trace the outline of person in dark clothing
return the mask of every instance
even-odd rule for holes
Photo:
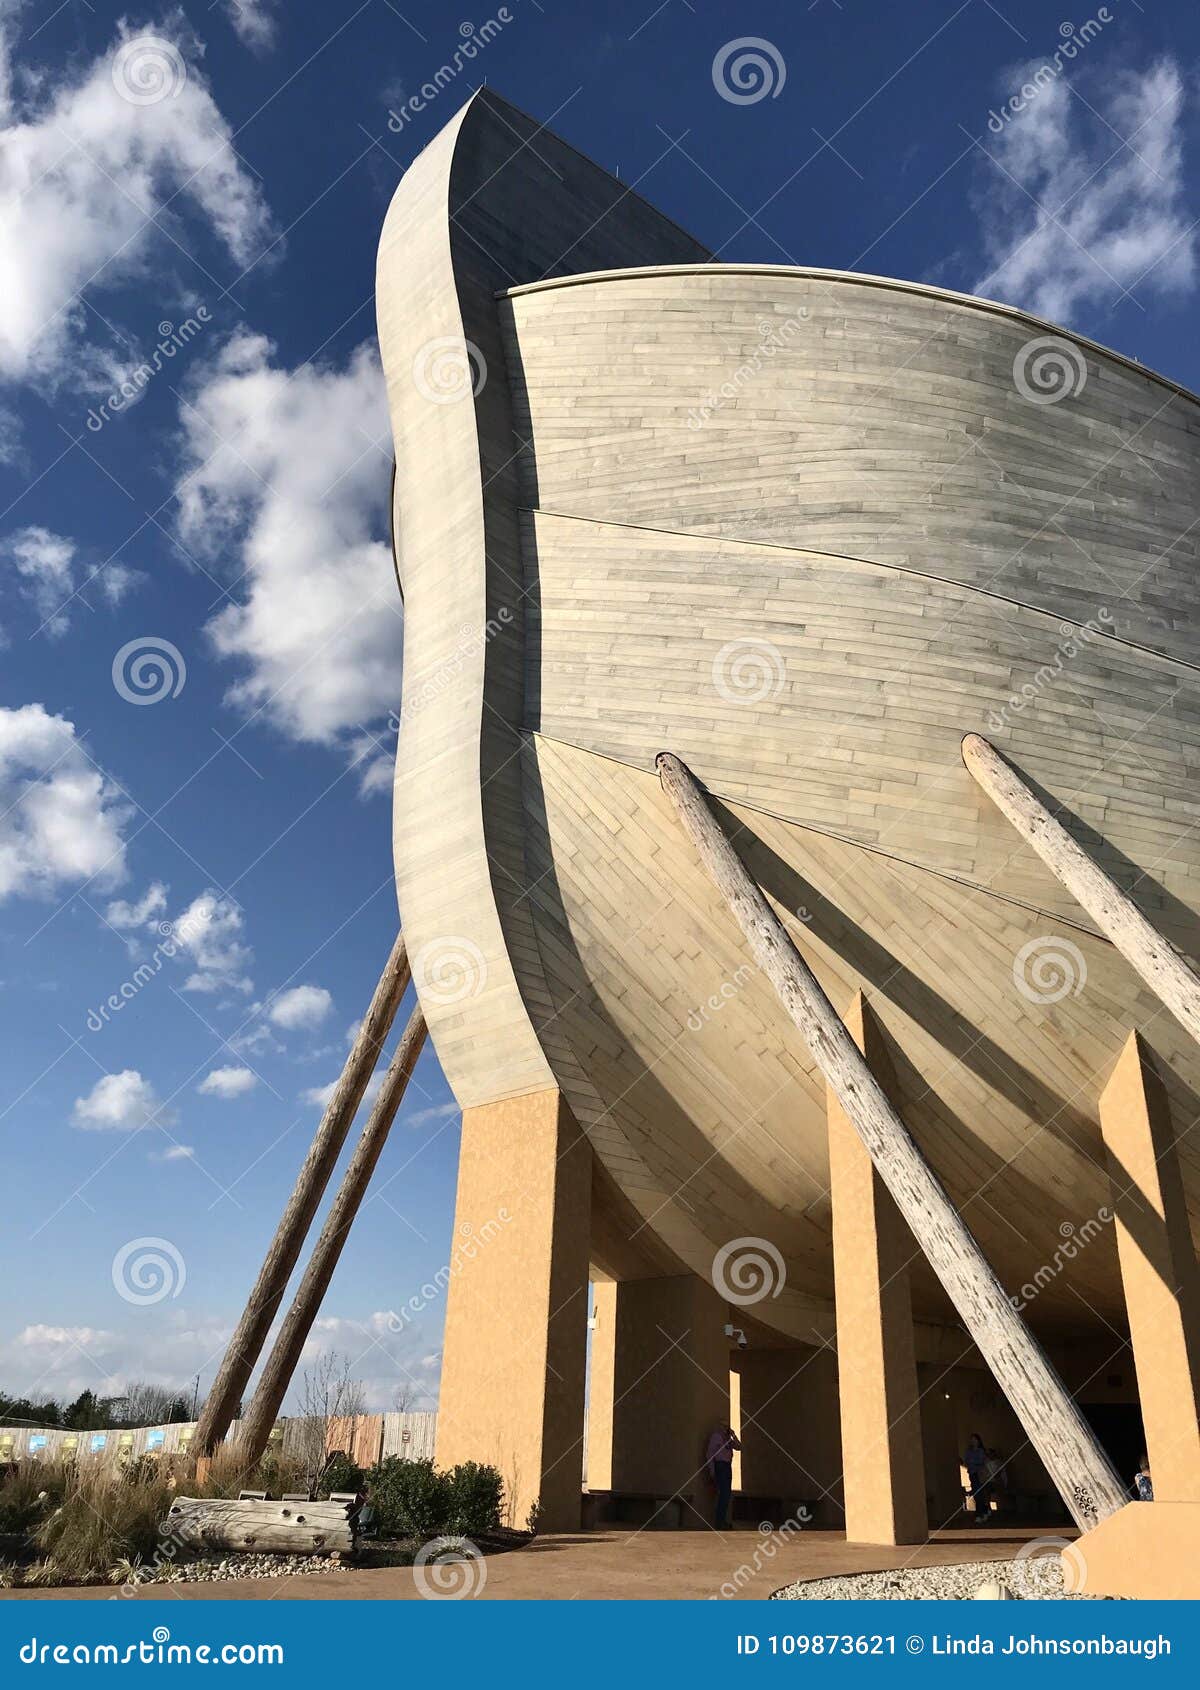
[[[706,1455],[706,1460],[716,1492],[716,1499],[713,1523],[717,1530],[724,1530],[727,1524],[732,1484],[732,1464],[733,1452],[741,1448],[740,1442],[729,1424],[715,1428],[709,1439]]]

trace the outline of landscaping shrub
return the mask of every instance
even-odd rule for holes
[[[447,1475],[437,1473],[431,1460],[410,1461],[389,1455],[366,1473],[366,1487],[379,1533],[386,1536],[410,1537],[424,1540],[442,1533],[450,1510],[450,1488]]]
[[[0,1534],[26,1536],[44,1513],[45,1503],[42,1499],[47,1489],[44,1472],[33,1463],[23,1463],[17,1470],[7,1475],[0,1483]]]
[[[320,1478],[316,1492],[318,1499],[327,1499],[332,1492],[358,1492],[362,1486],[364,1478],[364,1470],[354,1462],[345,1452],[337,1451],[331,1457]]]
[[[45,1568],[47,1582],[75,1583],[106,1580],[117,1561],[151,1560],[161,1540],[159,1527],[170,1506],[172,1493],[163,1473],[114,1474],[100,1467],[79,1469],[73,1474],[62,1502],[36,1529],[33,1540],[46,1557]]]
[[[449,1506],[445,1527],[448,1532],[469,1537],[485,1535],[499,1528],[503,1501],[503,1480],[497,1468],[472,1462],[456,1465],[447,1475]]]

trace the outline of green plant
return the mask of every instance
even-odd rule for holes
[[[134,1561],[151,1558],[160,1542],[160,1526],[170,1506],[172,1492],[163,1474],[114,1474],[100,1467],[82,1468],[74,1474],[61,1504],[37,1527],[32,1539],[46,1557],[44,1576],[47,1582],[66,1583],[106,1581],[114,1564],[123,1558]]]
[[[449,1495],[449,1505],[445,1526],[450,1533],[473,1537],[482,1536],[497,1529],[500,1525],[504,1491],[502,1476],[496,1468],[467,1461],[452,1468],[446,1476]]]
[[[447,1475],[437,1473],[431,1460],[408,1461],[393,1455],[384,1458],[365,1474],[366,1489],[378,1529],[383,1535],[426,1539],[438,1535],[444,1527],[450,1508],[450,1487]]]
[[[344,1451],[336,1451],[331,1456],[319,1480],[316,1490],[317,1498],[326,1498],[333,1492],[349,1493],[359,1491],[364,1481],[364,1471]]]
[[[46,1494],[45,1475],[39,1467],[30,1463],[24,1463],[0,1482],[0,1533],[24,1536],[32,1529],[44,1511]]]

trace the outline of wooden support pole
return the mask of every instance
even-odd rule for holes
[[[1100,1099],[1100,1120],[1109,1159],[1118,1250],[1155,1503],[1200,1502],[1200,1282],[1176,1140],[1165,1090],[1137,1033],[1132,1032]]]
[[[1015,770],[984,737],[971,732],[962,740],[962,757],[969,772],[1010,823],[1084,909],[1119,952],[1194,1039],[1200,1042],[1200,979],[1180,952],[1152,926],[1130,897],[1085,852]]]
[[[341,1183],[293,1301],[277,1337],[240,1430],[237,1453],[247,1470],[257,1462],[266,1448],[273,1425],[319,1310],[425,1041],[426,1023],[419,1004],[410,1018]]]
[[[398,934],[370,1005],[310,1147],[238,1325],[229,1344],[198,1421],[193,1442],[194,1453],[207,1456],[223,1441],[257,1360],[312,1221],[411,976],[403,934]]]
[[[689,769],[673,754],[663,753],[656,759],[661,781],[701,859],[741,927],[754,958],[775,989],[790,1019],[804,1038],[828,1084],[862,1140],[890,1194],[941,1281],[966,1328],[999,1383],[1077,1524],[1085,1531],[1126,1504],[1125,1490],[1087,1423],[1008,1297],[977,1243],[900,1118],[816,978],[728,840]]]

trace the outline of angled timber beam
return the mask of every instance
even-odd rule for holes
[[[425,1041],[427,1027],[419,1004],[407,1025],[323,1227],[309,1263],[264,1369],[254,1396],[240,1430],[237,1455],[248,1470],[265,1451],[273,1425],[313,1325]]]
[[[962,756],[968,771],[1009,822],[1073,896],[1120,953],[1193,1038],[1200,1042],[1200,979],[1180,952],[1147,920],[1130,897],[1086,853],[1016,771],[985,738],[971,732],[962,741]]]
[[[398,934],[370,1005],[310,1147],[238,1325],[229,1344],[198,1421],[192,1448],[205,1458],[222,1442],[234,1417],[243,1392],[259,1356],[312,1221],[411,976],[404,937]]]
[[[989,1265],[984,1254],[773,909],[737,855],[690,770],[674,755],[662,752],[656,761],[660,778],[700,858],[743,931],[754,959],[775,989],[784,1008],[808,1046],[829,1087],[866,1148],[883,1181],[1016,1414],[1081,1531],[1089,1529],[1126,1505],[1126,1491],[1089,1426]]]

